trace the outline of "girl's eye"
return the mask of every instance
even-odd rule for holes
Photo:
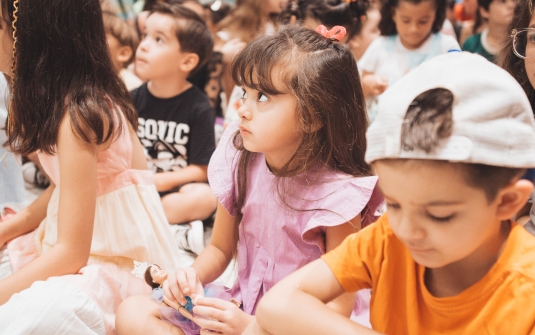
[[[528,36],[528,41],[531,43],[535,43],[535,33],[529,33]]]
[[[424,25],[428,23],[430,21],[425,20],[427,21],[420,21],[419,23],[422,25]]]
[[[451,221],[455,216],[455,214],[450,215],[445,217],[437,217],[430,214],[427,214],[429,218],[433,221],[437,222],[438,223],[446,223]]]
[[[240,99],[246,99],[247,97],[247,93],[244,88],[243,90],[242,88],[242,95]]]
[[[259,93],[258,96],[258,101],[261,102],[267,102],[269,100],[267,96],[263,93]]]
[[[161,38],[157,37],[156,40],[157,43],[162,43],[163,41]]]

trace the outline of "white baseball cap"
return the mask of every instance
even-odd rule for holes
[[[529,101],[520,85],[509,73],[479,55],[463,52],[443,54],[427,61],[410,72],[385,91],[379,100],[377,117],[367,131],[367,149],[365,158],[368,163],[381,159],[397,158],[412,159],[440,160],[516,168],[535,168],[535,120]],[[401,143],[402,126],[408,107],[419,94],[435,88],[444,88],[452,92],[454,97],[452,113],[453,123],[453,131],[450,137],[441,140],[437,148],[429,153],[419,149],[403,150]]]

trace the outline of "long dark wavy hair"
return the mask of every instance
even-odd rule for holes
[[[51,154],[55,152],[60,125],[67,112],[70,116],[73,132],[83,140],[89,143],[102,144],[122,131],[121,112],[135,129],[137,125],[137,116],[132,106],[129,94],[123,82],[114,71],[106,42],[101,9],[99,0],[41,0],[37,1],[21,0],[18,5],[18,19],[16,23],[17,47],[15,58],[16,66],[12,75],[13,86],[10,117],[12,126],[7,143],[14,152],[25,155],[38,150]],[[13,0],[0,0],[3,16],[0,23],[10,29],[13,19]]]
[[[535,110],[535,90],[529,81],[525,66],[525,61],[514,54],[513,49],[513,38],[508,38],[505,45],[498,55],[497,60],[498,65],[500,66],[510,73],[521,85],[529,99],[532,109]],[[531,20],[531,16],[532,0],[519,0],[519,1],[515,9],[514,17],[510,26],[510,30],[515,28],[520,29],[528,27]]]
[[[360,0],[348,2],[343,0],[291,0],[281,15],[281,21],[285,24],[290,22],[293,15],[297,21],[304,21],[307,17],[311,17],[317,20],[323,24],[330,27],[337,25],[344,26],[347,30],[349,39],[361,32],[363,19],[369,6],[369,0]]]
[[[381,0],[381,19],[379,24],[379,28],[382,36],[387,36],[397,34],[396,26],[392,16],[393,16],[395,10],[398,6],[400,1],[406,1],[415,5],[417,5],[425,1],[431,1],[434,3],[436,11],[435,12],[435,19],[432,26],[432,33],[438,33],[442,28],[444,21],[446,18],[446,0]]]
[[[237,56],[232,65],[232,76],[237,85],[246,86],[271,95],[283,93],[274,84],[275,76],[281,76],[285,91],[297,98],[297,116],[302,136],[299,145],[292,157],[276,174],[279,180],[291,176],[296,176],[312,169],[321,172],[327,168],[356,177],[372,175],[371,168],[365,161],[367,119],[364,99],[357,66],[352,53],[346,45],[334,42],[311,30],[299,27],[286,27],[276,34],[265,36],[253,41]],[[238,236],[238,226],[243,216],[241,211],[244,205],[247,188],[247,173],[249,164],[256,154],[248,151],[243,145],[243,139],[238,131],[233,138],[234,145],[239,152],[238,167],[236,175],[238,192],[235,238]],[[274,68],[285,69],[282,73]],[[314,178],[319,182],[322,178]]]

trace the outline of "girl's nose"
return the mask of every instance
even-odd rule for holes
[[[240,118],[241,119],[245,119],[250,120],[251,118],[251,114],[249,109],[243,101],[241,99],[236,102],[239,104],[239,108],[237,110],[238,115]]]

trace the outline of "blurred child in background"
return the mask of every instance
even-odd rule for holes
[[[438,33],[442,29],[446,13],[445,0],[389,0],[383,4],[379,26],[382,36],[374,40],[363,55],[358,64],[362,79],[364,94],[367,99],[369,117],[372,122],[377,111],[376,101],[378,97],[390,86],[414,68],[429,59],[452,50],[460,50],[459,45],[454,37]]]
[[[172,5],[164,3],[156,3],[152,7],[149,15],[146,20],[141,42],[136,53],[136,74],[148,82],[130,93],[138,113],[139,126],[137,134],[144,147],[150,170],[154,172],[153,179],[157,189],[160,193],[165,213],[169,222],[173,225],[179,245],[184,249],[198,254],[204,247],[202,220],[211,216],[215,212],[217,201],[207,181],[207,165],[215,148],[214,127],[214,111],[203,92],[186,80],[208,60],[212,52],[213,43],[211,34],[202,19],[192,11],[180,5]],[[176,225],[189,222],[191,225]]]
[[[494,62],[498,53],[504,46],[509,36],[509,26],[512,21],[515,7],[518,0],[478,0],[478,20],[482,20],[486,23],[483,31],[472,36],[467,39],[462,46],[462,50],[479,54],[486,58],[490,61]]]
[[[112,62],[116,71],[120,75],[129,91],[139,87],[143,82],[134,73],[126,68],[133,62],[136,50],[139,43],[139,38],[135,29],[118,16],[112,13],[104,11],[103,16],[104,28]]]

